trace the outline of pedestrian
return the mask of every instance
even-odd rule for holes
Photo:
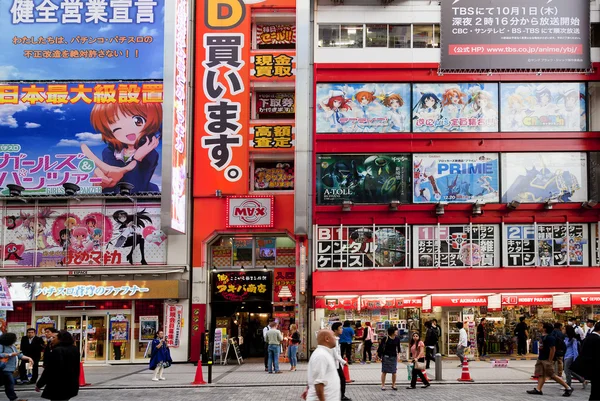
[[[35,328],[28,328],[25,336],[22,337],[20,345],[20,351],[26,356],[30,357],[32,360],[32,375],[30,380],[28,377],[26,364],[23,360],[19,365],[19,373],[20,377],[16,384],[26,384],[30,382],[35,383],[38,378],[39,364],[44,346],[42,338],[35,335]]]
[[[435,345],[435,350],[434,357],[436,353],[440,353],[439,341],[442,337],[441,327],[438,324],[437,319],[433,318],[431,322],[432,323],[432,327],[436,332],[437,339]]]
[[[378,353],[382,361],[381,388],[382,392],[386,390],[385,386],[386,376],[390,372],[392,379],[391,390],[397,391],[396,383],[397,369],[397,365],[401,348],[400,347],[400,340],[397,336],[398,328],[394,326],[389,328],[388,329],[388,335],[383,340],[378,349]]]
[[[36,385],[35,391],[40,392],[43,388],[42,398],[53,400],[68,400],[77,396],[79,389],[80,361],[80,354],[78,349],[74,344],[74,340],[71,334],[65,330],[61,330],[52,338],[53,348],[46,363],[46,367]]]
[[[279,358],[281,343],[283,340],[283,336],[280,330],[277,329],[278,323],[274,321],[269,324],[269,329],[266,335],[266,339],[268,346],[268,373],[270,374],[274,373],[278,374],[282,373],[279,367]]]
[[[342,357],[347,357],[348,364],[352,364],[352,343],[355,333],[351,326],[350,321],[346,320],[343,325],[343,329],[342,333],[339,338],[340,345],[341,349],[341,353]]]
[[[460,365],[457,367],[462,367],[464,363],[465,356],[465,351],[467,347],[467,333],[462,322],[456,322],[456,326],[459,330],[459,340],[457,346],[457,355],[460,361]]]
[[[149,369],[156,371],[151,381],[167,380],[163,375],[165,369],[171,366],[172,362],[168,345],[167,340],[162,330],[159,330],[155,335],[154,339],[151,344],[151,354],[150,358]]]
[[[268,332],[270,328],[269,324],[273,322],[273,320],[269,320],[268,324],[263,328],[263,332],[264,350],[264,360],[265,372],[268,372],[268,355],[269,357],[268,350],[268,345],[266,337],[267,332]]]
[[[521,316],[518,323],[515,328],[514,333],[517,338],[517,352],[519,356],[523,356],[527,354],[527,339],[529,335],[529,329],[525,321],[525,316]]]
[[[290,342],[291,343],[288,347],[288,356],[290,363],[291,367],[290,371],[296,371],[297,361],[297,357],[298,347],[301,342],[299,333],[295,324],[291,324],[290,327],[290,335],[291,333]]]
[[[438,341],[437,334],[437,330],[433,328],[432,321],[428,321],[424,324],[426,328],[425,341],[424,343],[426,348],[426,369],[430,369],[430,363],[434,358],[435,348]]]
[[[341,398],[340,383],[333,354],[333,351],[336,346],[336,340],[333,331],[329,330],[320,330],[317,334],[317,347],[311,356],[308,365],[308,387],[302,395],[302,399],[309,401],[339,401]]]
[[[600,400],[600,322],[596,323],[592,332],[586,338],[583,342],[580,356],[574,363],[571,368],[586,379],[592,382],[591,392],[589,400],[594,401]]]
[[[2,380],[5,389],[5,393],[9,400],[13,401],[15,400],[24,401],[26,400],[19,399],[14,389],[15,385],[14,373],[17,368],[17,364],[19,360],[32,361],[30,357],[24,355],[16,349],[15,344],[17,340],[16,334],[8,332],[0,335],[0,360],[4,360],[4,365],[2,368]]]
[[[373,333],[373,329],[370,322],[366,322],[365,327],[363,331],[363,338],[362,336],[363,342],[363,364],[365,363],[370,364],[372,360],[372,349],[374,337]],[[368,359],[366,358],[368,354]]]
[[[417,376],[420,378],[423,384],[422,388],[426,388],[430,386],[430,384],[427,378],[423,373],[423,369],[425,360],[425,344],[421,341],[420,336],[417,332],[414,332],[411,339],[409,344],[409,348],[411,353],[412,362],[412,366],[411,381],[410,385],[407,389],[416,389]]]
[[[48,327],[44,329],[44,334],[46,343],[44,349],[44,358],[43,367],[45,367],[45,365],[46,355],[50,353],[52,348],[52,339],[58,334],[58,330],[56,328],[52,327]]]
[[[582,342],[588,335],[589,335],[594,331],[594,327],[596,323],[593,319],[588,319],[586,323],[586,327],[584,333],[584,335],[580,338]]]
[[[573,327],[568,324],[565,328],[566,337],[564,341],[566,346],[566,349],[564,359],[564,369],[566,377],[566,382],[570,387],[572,383],[572,377],[574,377],[578,380],[583,384],[583,388],[585,389],[586,385],[585,379],[576,373],[571,370],[571,366],[574,360],[578,358],[579,352],[580,343]]]
[[[576,335],[578,335],[580,340],[583,341],[583,338],[584,340],[586,334],[583,329],[582,329],[578,323],[576,318],[571,317],[571,318],[568,319],[568,323],[575,328]],[[593,323],[592,326],[593,328]]]
[[[351,400],[345,395],[346,383],[346,379],[344,374],[343,369],[347,362],[343,358],[341,352],[341,348],[339,338],[342,335],[343,331],[342,323],[338,322],[332,323],[332,330],[335,336],[336,345],[333,351],[333,356],[336,363],[335,365],[337,370],[340,384],[341,400]]]
[[[558,376],[562,378],[563,373],[564,369],[564,358],[566,351],[565,336],[562,331],[562,323],[556,322],[553,329],[552,334],[556,340],[556,348],[554,360],[554,365],[555,371]]]
[[[563,396],[567,397],[572,394],[573,390],[564,380],[555,373],[553,360],[556,352],[556,337],[552,333],[554,329],[553,325],[549,323],[544,323],[543,326],[544,335],[542,337],[542,341],[538,359],[535,366],[535,374],[538,378],[538,385],[532,390],[527,391],[528,394],[539,395],[543,395],[542,389],[547,377],[551,378],[560,384],[565,388]]]
[[[480,322],[477,328],[477,332],[476,336],[478,349],[479,358],[488,356],[487,355],[486,332],[487,332],[486,323],[486,318],[481,318]]]

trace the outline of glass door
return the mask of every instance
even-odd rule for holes
[[[75,342],[75,346],[78,348],[80,353],[82,353],[82,337],[83,329],[82,331],[84,317],[80,316],[66,316],[62,318],[63,324],[62,329],[68,331],[72,335]]]
[[[86,341],[85,348],[85,362],[104,362],[107,360],[106,349],[107,327],[107,315],[102,315],[96,316],[90,315],[82,317],[86,323],[85,340]]]

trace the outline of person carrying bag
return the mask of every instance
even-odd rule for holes
[[[407,389],[416,389],[417,376],[421,379],[424,385],[421,387],[426,388],[430,386],[429,382],[423,373],[423,371],[426,367],[425,362],[425,345],[420,339],[420,335],[415,332],[412,336],[409,346],[412,358],[412,364],[411,381],[410,385]]]

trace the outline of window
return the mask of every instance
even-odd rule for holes
[[[282,267],[295,266],[295,254],[296,246],[295,242],[288,237],[262,237],[258,236],[254,237],[249,236],[245,237],[226,237],[225,236],[217,239],[211,246],[211,267],[218,268],[230,268],[235,266],[239,267],[243,265],[246,268],[261,268],[265,266],[278,266]]]
[[[295,92],[256,92],[256,119],[293,119],[295,116]]]
[[[591,26],[591,47],[600,47],[600,23],[592,23]]]
[[[413,25],[413,48],[435,48],[439,47],[439,25]]]
[[[387,47],[387,24],[378,24],[376,25],[367,25],[366,28],[367,29],[366,34],[366,47]]]
[[[389,33],[389,37],[388,48],[411,48],[411,25],[389,25],[388,31]]]
[[[290,190],[294,189],[294,160],[276,161],[272,161],[254,161],[254,170],[253,191],[269,191]]]
[[[258,49],[294,49],[296,41],[296,32],[294,24],[256,24],[256,44]]]
[[[339,45],[340,25],[319,25],[319,38],[318,47],[338,47]]]
[[[340,47],[351,48],[363,48],[363,25],[341,25],[340,32]]]

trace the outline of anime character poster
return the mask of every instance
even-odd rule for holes
[[[54,267],[131,265],[164,264],[166,259],[166,235],[161,231],[160,210],[160,203],[140,203],[134,208],[131,203],[105,205],[84,201],[79,204],[68,207],[49,204],[37,207],[31,206],[24,207],[8,206],[4,218],[3,236],[4,240],[2,263],[3,267]]]
[[[317,97],[318,105],[316,109],[316,119],[317,133],[387,133],[410,132],[410,95],[411,91],[410,84],[392,83],[371,83],[333,84],[326,83],[317,85]]]
[[[587,127],[586,114],[586,91],[584,83],[575,82],[561,83],[554,82],[550,83],[501,83],[502,126],[502,132],[571,131],[586,131]]]
[[[450,153],[448,154],[413,154],[413,203],[436,203],[440,202],[457,203],[476,202],[493,203],[499,201],[498,153],[472,153],[456,154]]]
[[[403,203],[408,203],[410,199],[410,154],[388,154],[366,155],[317,155],[316,177],[317,199],[317,205],[325,205],[340,204],[344,201],[351,201],[355,203],[388,203],[393,200],[397,200]]]
[[[16,184],[25,187],[24,194],[64,194],[63,183],[73,183],[79,185],[81,194],[108,194],[119,193],[119,182],[132,185],[131,193],[161,193],[161,146],[163,87],[162,82],[143,82],[95,83],[0,83],[0,187],[4,188],[0,194],[8,196],[7,184]]]
[[[498,132],[498,83],[418,83],[413,85],[413,107],[411,116],[413,132]]]
[[[164,31],[164,0],[142,1],[76,1],[42,0],[16,1],[0,1],[0,23],[4,33],[0,39],[0,80],[56,80],[83,79],[87,80],[104,79],[163,79]]]
[[[288,161],[274,162],[262,162],[256,161],[254,169],[254,191],[293,190],[294,186],[294,163],[293,159]]]
[[[502,185],[503,191],[502,202],[510,202],[514,200],[524,203],[538,203],[550,201],[559,202],[582,202],[588,200],[587,187],[587,158],[586,153],[574,152],[541,152],[537,153],[502,153]]]

